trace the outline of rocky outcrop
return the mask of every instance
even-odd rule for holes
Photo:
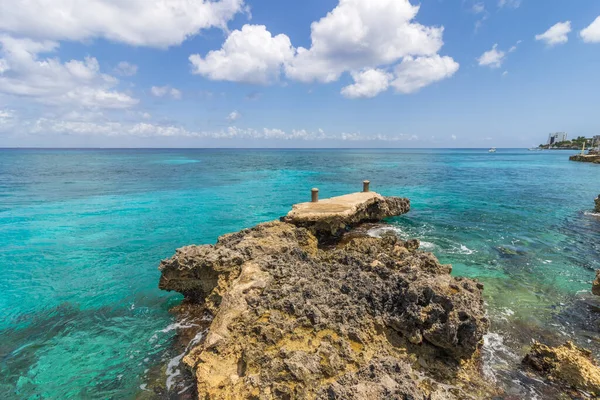
[[[600,213],[600,194],[595,200],[595,211],[598,213]]]
[[[302,203],[294,205],[292,210],[281,220],[300,227],[304,227],[317,236],[322,240],[338,237],[349,229],[361,223],[371,221],[379,221],[386,218],[403,214],[409,211],[410,203],[408,199],[396,197],[384,197],[374,192],[364,192],[345,195],[323,200],[316,203]]]
[[[432,254],[418,251],[419,241],[403,241],[392,235],[382,238],[354,237],[321,247],[319,232],[331,240],[332,233],[339,234],[337,224],[352,225],[408,207],[407,201],[375,199],[382,211],[371,205],[355,210],[364,217],[348,215],[346,219],[330,218],[331,230],[318,221],[282,219],[291,222],[274,221],[221,237],[215,246],[189,246],[178,250],[174,257],[161,263],[161,289],[180,291],[188,304],[203,303],[214,317],[202,341],[190,349],[183,361],[195,374],[199,398],[205,399],[303,399],[307,398],[340,399],[428,398],[441,399],[489,398],[494,390],[479,374],[479,349],[489,324],[485,315],[482,297],[483,286],[474,280],[451,277],[451,266],[440,264]]]
[[[600,396],[600,369],[597,363],[593,358],[590,351],[578,347],[571,342],[568,342],[561,346],[555,347],[550,347],[535,341],[530,351],[523,360],[523,365],[548,380],[561,386],[567,391],[572,390],[583,391],[591,393],[595,396]]]
[[[600,155],[593,154],[585,155],[580,154],[576,154],[569,157],[569,160],[574,161],[583,162],[587,162],[600,164]]]
[[[596,270],[596,276],[592,284],[592,294],[597,295],[595,296],[600,296],[600,270]]]

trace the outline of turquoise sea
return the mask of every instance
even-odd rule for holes
[[[132,398],[144,391],[149,368],[167,361],[175,331],[169,309],[180,300],[180,295],[158,291],[159,261],[172,255],[177,247],[189,244],[213,243],[219,235],[283,216],[294,203],[309,200],[311,187],[318,187],[322,198],[361,190],[362,179],[370,179],[372,189],[383,194],[410,197],[413,206],[410,214],[388,221],[400,236],[420,238],[423,249],[434,252],[444,263],[452,263],[455,275],[478,278],[485,283],[485,296],[492,323],[492,333],[486,339],[486,366],[491,377],[503,381],[503,369],[514,360],[531,337],[572,339],[600,354],[600,335],[594,309],[600,309],[588,293],[596,269],[600,268],[600,217],[592,214],[593,200],[600,192],[600,166],[567,161],[571,151],[542,151],[500,149],[493,155],[485,149],[421,150],[390,149],[376,150],[82,150],[0,149],[0,395],[2,399]]]

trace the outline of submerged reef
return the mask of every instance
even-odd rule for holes
[[[489,326],[483,300],[483,285],[474,280],[451,276],[452,266],[441,264],[433,254],[419,250],[419,240],[402,240],[393,234],[376,238],[365,235],[360,225],[405,213],[411,208],[408,199],[381,196],[368,191],[295,206],[286,217],[220,237],[215,245],[188,246],[178,249],[174,256],[161,262],[159,288],[184,294],[184,300],[175,310],[180,320],[191,321],[195,315],[206,322],[203,333],[188,342],[182,362],[194,378],[194,397],[200,399],[487,399],[508,399],[494,381],[483,375],[481,347]],[[535,345],[525,365],[560,385],[582,385],[581,390],[595,391],[595,381],[573,381],[538,360],[541,347]],[[596,377],[598,367],[592,364],[575,363],[586,377]]]

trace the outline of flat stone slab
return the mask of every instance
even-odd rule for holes
[[[383,201],[384,197],[375,192],[359,192],[320,200],[316,203],[310,202],[301,203],[293,205],[292,209],[287,215],[287,217],[295,220],[313,220],[325,218],[333,216],[349,216],[357,212],[360,207],[372,202],[375,199]]]
[[[334,197],[313,202],[300,203],[293,206],[291,211],[281,221],[307,228],[318,236],[338,236],[350,228],[364,222],[379,221],[388,217],[400,215],[409,211],[410,203],[408,199],[396,197],[385,197],[375,192],[360,192]]]

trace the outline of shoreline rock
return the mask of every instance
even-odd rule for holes
[[[590,154],[592,155],[585,155],[577,154],[569,157],[569,161],[586,162],[600,164],[600,155]]]
[[[595,202],[595,212],[600,213],[600,195],[594,200]]]
[[[483,285],[470,279],[451,277],[451,266],[441,264],[432,254],[418,251],[419,241],[403,241],[394,236],[380,238],[358,237],[342,240],[345,231],[361,223],[407,212],[409,207],[408,199],[387,198],[372,193],[348,211],[330,209],[319,217],[298,212],[298,207],[280,221],[269,222],[221,237],[215,245],[188,246],[178,250],[172,258],[161,262],[160,289],[182,292],[186,304],[201,304],[214,315],[203,341],[194,345],[182,360],[196,377],[198,397],[202,399],[251,398],[327,398],[352,399],[414,398],[455,399],[492,397],[498,390],[481,376],[480,353],[483,336],[489,328],[482,297]]]
[[[590,393],[594,396],[600,396],[600,369],[596,361],[592,356],[590,351],[576,346],[569,341],[562,345],[557,347],[550,347],[535,341],[530,351],[525,357],[522,362],[523,366],[545,378],[549,381],[557,384],[564,388],[567,392],[572,391],[584,391]]]

